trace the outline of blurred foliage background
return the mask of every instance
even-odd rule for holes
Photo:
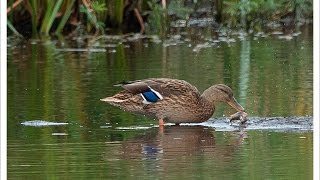
[[[19,36],[30,37],[40,37],[52,35],[86,35],[117,34],[135,32],[163,35],[173,27],[187,27],[195,25],[203,26],[194,20],[208,22],[204,25],[217,29],[221,28],[236,29],[242,29],[248,31],[265,31],[273,28],[286,27],[295,28],[307,23],[312,22],[313,9],[312,0],[211,0],[207,1],[203,0],[179,0],[175,1],[165,0],[119,0],[115,1],[101,0],[72,0],[68,1],[58,0],[8,0],[7,17],[8,15],[8,27],[11,33]]]

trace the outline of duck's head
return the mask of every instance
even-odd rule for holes
[[[244,109],[237,101],[234,97],[231,88],[223,84],[218,84],[212,86],[203,92],[202,96],[209,101],[213,103],[218,102],[225,102],[235,109],[240,112],[244,112],[245,111]]]

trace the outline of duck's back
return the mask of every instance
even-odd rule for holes
[[[142,80],[132,81],[127,84],[123,85],[123,88],[127,89],[126,88],[127,86],[131,86],[138,83],[144,83],[152,88],[164,96],[169,96],[173,95],[178,96],[182,96],[186,95],[190,96],[191,93],[193,97],[198,98],[200,97],[200,93],[197,88],[186,81],[182,80],[165,78],[149,78],[151,79],[146,79]]]

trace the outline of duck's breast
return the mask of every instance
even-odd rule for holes
[[[170,97],[172,98],[164,98],[163,100],[153,104],[147,105],[145,108],[148,113],[152,114],[159,119],[161,118],[166,120],[166,122],[179,123],[203,122],[209,119],[212,115],[214,111],[213,107],[210,103],[206,102],[199,101],[199,99],[187,99],[189,100],[179,98],[179,97],[174,98]]]

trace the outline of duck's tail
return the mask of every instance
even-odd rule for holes
[[[128,100],[124,99],[121,99],[113,97],[107,97],[99,100],[102,100],[100,101],[106,102],[114,106],[120,107],[121,108],[125,108],[125,104],[127,104],[126,101]]]
[[[125,101],[125,100],[112,97],[107,97],[99,100],[102,101],[110,103],[120,103]]]
[[[118,98],[114,96],[110,97],[107,97],[99,100],[106,102],[114,106],[119,107],[124,110],[127,111],[139,113],[143,113],[144,112],[143,107],[144,107],[142,102],[140,101],[142,100],[136,101],[133,99],[124,99]]]

